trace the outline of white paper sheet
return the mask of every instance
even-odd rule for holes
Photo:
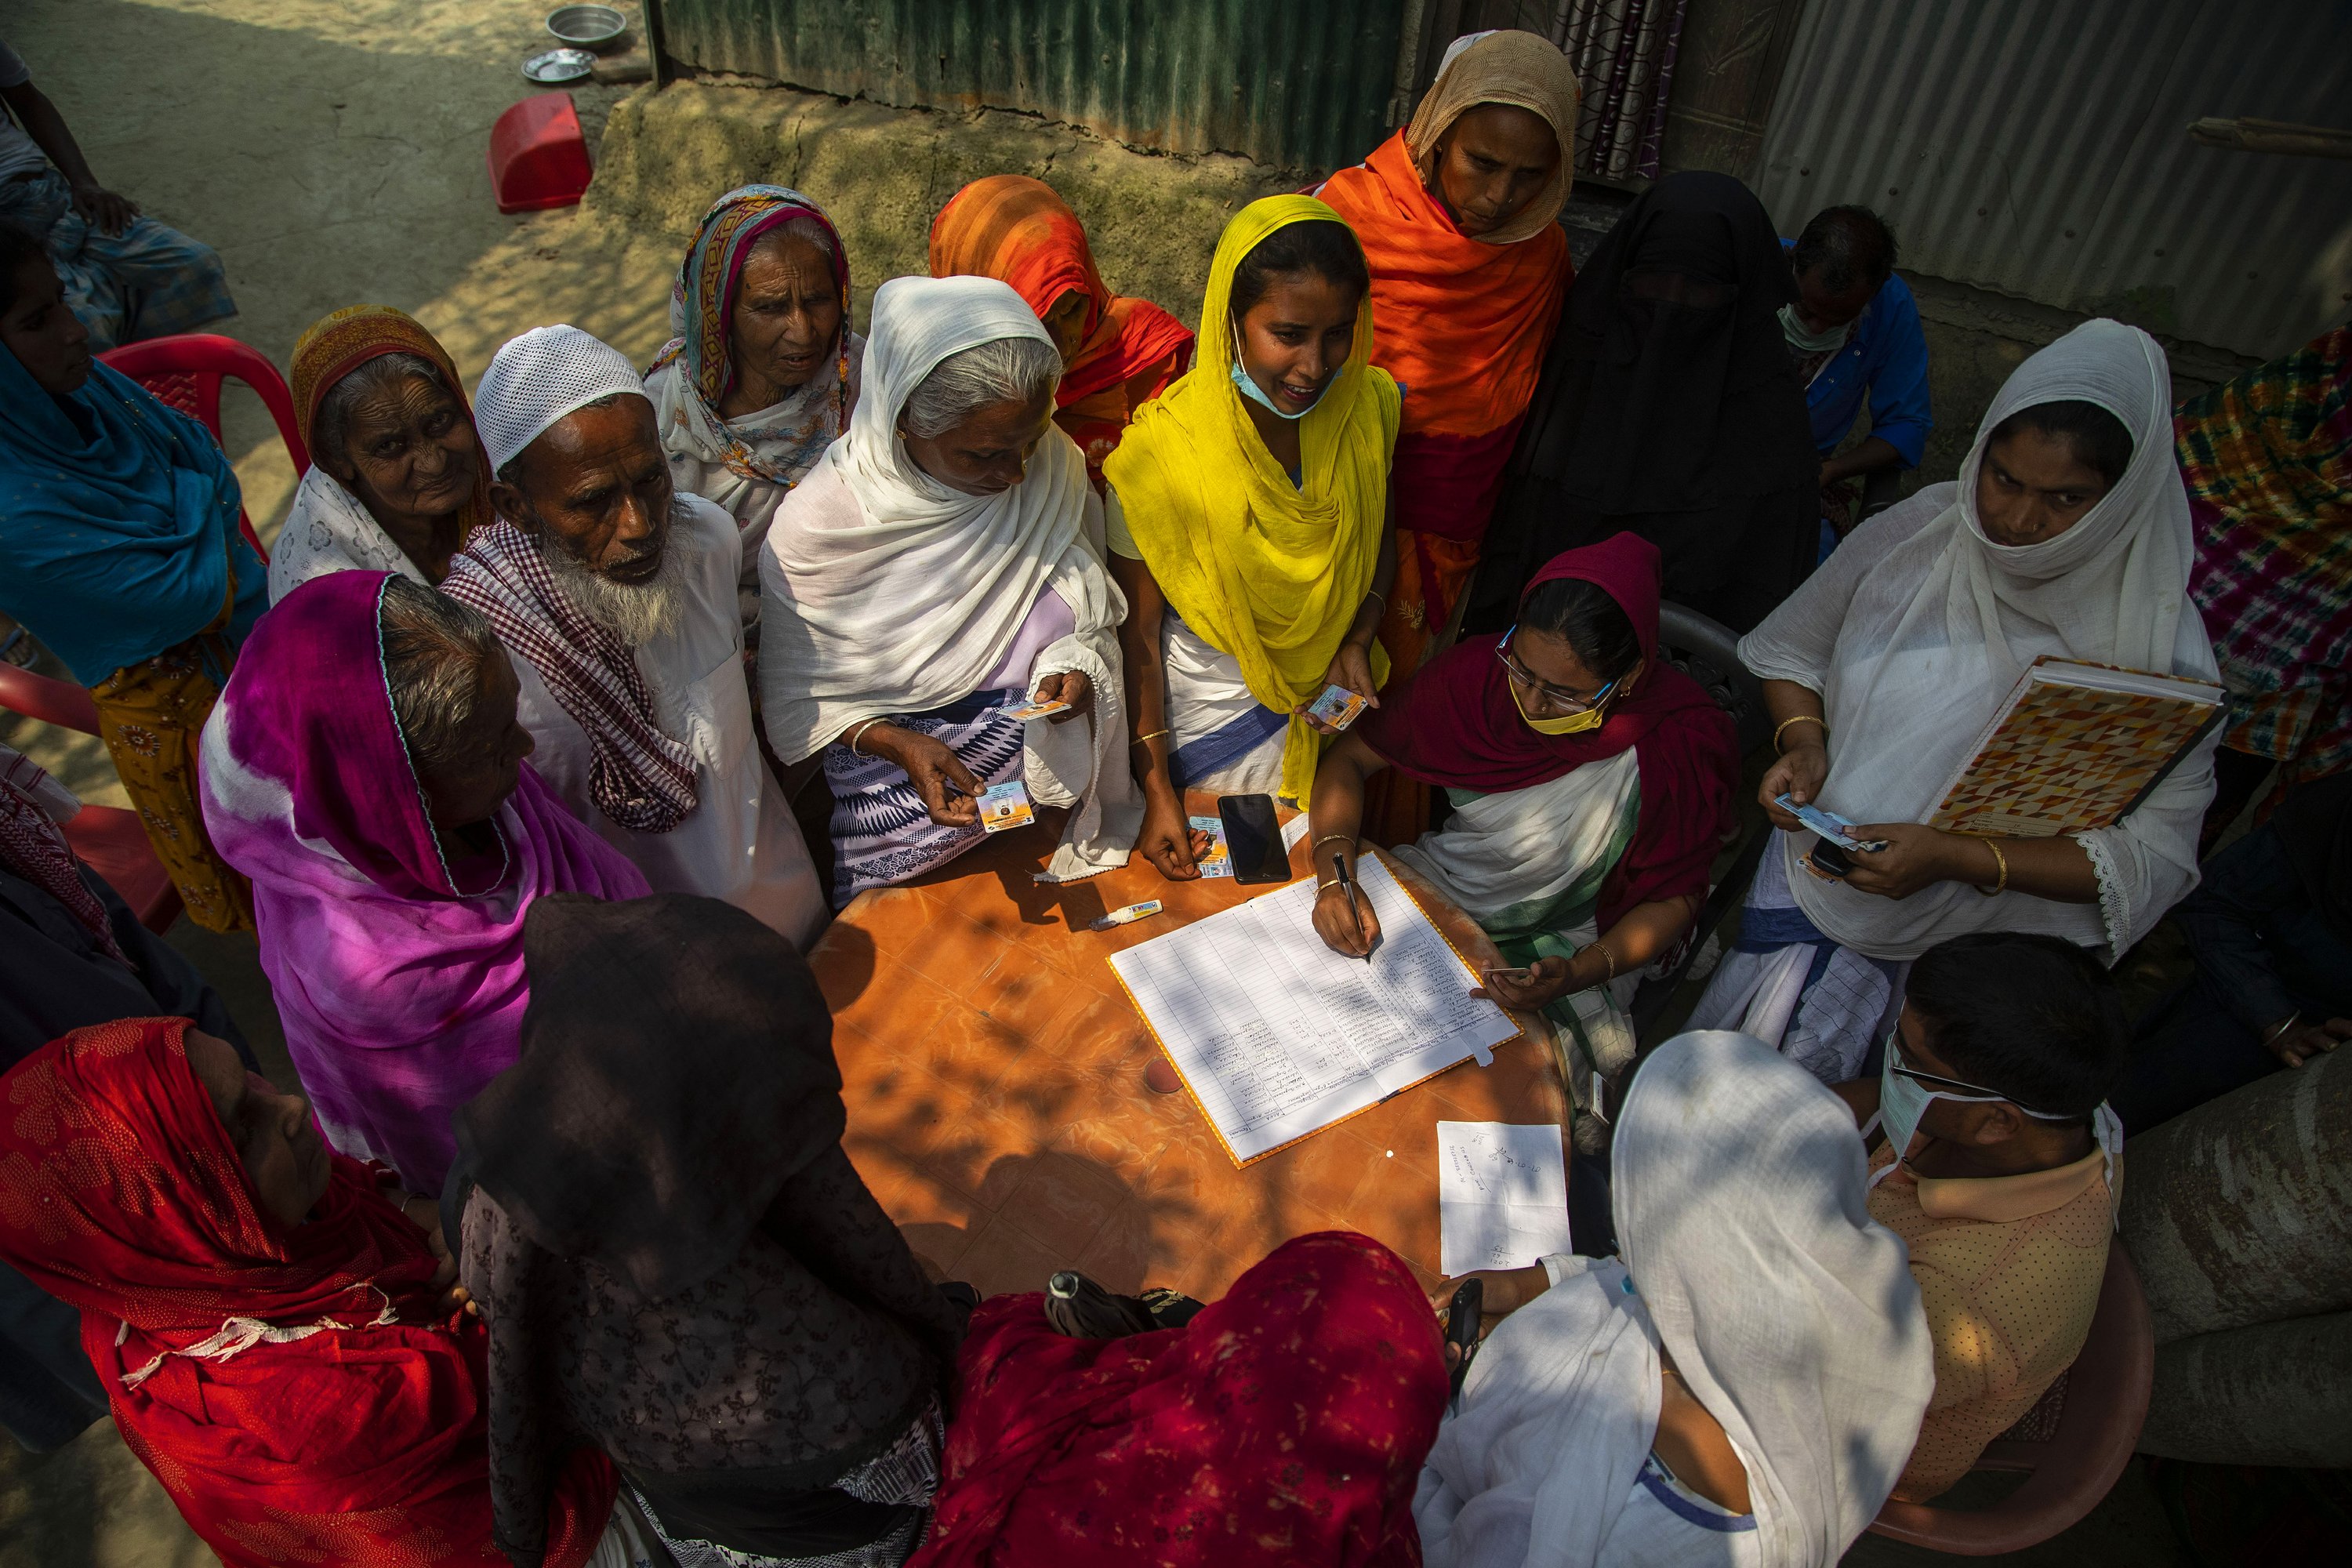
[[[1490,1048],[1519,1032],[1496,1004],[1469,994],[1477,979],[1384,865],[1369,857],[1360,862],[1360,892],[1378,916],[1383,935],[1370,961],[1343,957],[1328,948],[1311,927],[1315,884],[1307,879],[1114,955],[1110,961],[1237,1161],[1244,1162],[1316,1131],[1470,1057],[1491,1060]]]
[[[1438,1121],[1441,1268],[1450,1278],[1475,1269],[1517,1268],[1571,1249],[1560,1127],[1551,1124],[1530,1125]]]

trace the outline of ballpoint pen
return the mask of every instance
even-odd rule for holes
[[[1355,883],[1348,870],[1344,856],[1335,857],[1333,864],[1337,882],[1346,896],[1360,941],[1363,936]],[[1366,963],[1371,962],[1369,948],[1364,955]]]

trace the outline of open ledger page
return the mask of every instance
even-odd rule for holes
[[[1111,963],[1235,1159],[1242,1163],[1278,1148],[1519,1034],[1501,1007],[1468,994],[1477,982],[1467,966],[1385,866],[1369,856],[1359,862],[1360,893],[1379,917],[1383,936],[1370,962],[1331,952],[1311,927],[1315,884],[1307,879],[1112,956]]]

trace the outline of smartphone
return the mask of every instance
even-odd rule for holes
[[[1472,1360],[1478,1346],[1483,1304],[1483,1281],[1471,1278],[1460,1285],[1450,1300],[1444,1341],[1455,1346],[1460,1354],[1450,1377],[1450,1394],[1458,1397]]]
[[[1843,879],[1855,867],[1844,849],[1825,838],[1816,843],[1807,857],[1813,868],[1822,874],[1835,879]]]
[[[1263,794],[1219,796],[1218,809],[1235,879],[1242,885],[1284,883],[1292,879],[1287,851],[1283,845],[1272,796]]]

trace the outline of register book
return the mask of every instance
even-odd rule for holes
[[[2042,656],[2025,674],[1979,736],[1977,745],[1947,786],[1930,826],[1940,829],[1989,836],[2044,837],[2109,826],[2135,809],[2225,713],[2225,691],[2210,683]]]
[[[1311,927],[1316,884],[1306,879],[1111,956],[1110,963],[1236,1163],[1245,1165],[1474,1056],[1480,1058],[1521,1032],[1499,1005],[1470,995],[1476,974],[1382,863],[1368,856],[1359,861],[1359,893],[1379,916],[1382,936],[1370,962],[1332,952]]]

